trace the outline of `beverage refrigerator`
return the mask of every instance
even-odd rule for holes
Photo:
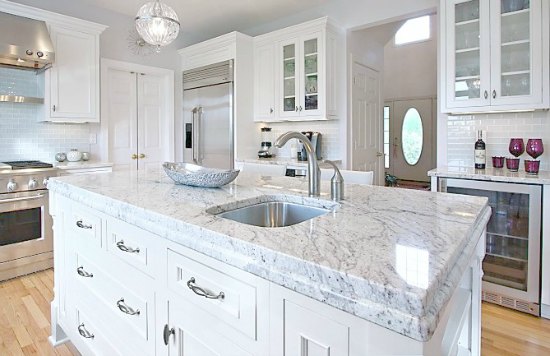
[[[486,255],[483,261],[483,289],[482,300],[539,316],[540,312],[540,262],[541,238],[542,186],[533,184],[522,184],[481,181],[466,179],[439,178],[437,190],[442,192],[487,197],[493,212],[487,227]]]

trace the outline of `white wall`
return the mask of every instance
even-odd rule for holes
[[[436,15],[430,15],[431,31],[431,38],[425,41],[399,46],[394,45],[393,37],[385,46],[383,52],[384,70],[384,96],[385,100],[408,98],[436,97],[437,93],[437,48],[438,28]]]

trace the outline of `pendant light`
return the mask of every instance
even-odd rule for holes
[[[170,44],[178,35],[180,25],[178,17],[174,10],[170,7],[160,2],[160,0],[145,3],[139,10],[135,19],[136,29],[142,38],[149,44],[156,46],[156,53],[160,52],[160,47]]]

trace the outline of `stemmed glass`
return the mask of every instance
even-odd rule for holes
[[[537,159],[544,151],[543,142],[542,144],[542,139],[528,139],[527,144],[526,152],[534,159]]]
[[[525,149],[524,142],[522,138],[512,138],[510,141],[509,147],[509,151],[513,156],[518,157],[522,155],[525,151]]]

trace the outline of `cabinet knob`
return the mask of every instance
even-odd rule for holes
[[[52,109],[54,113],[56,110],[56,105],[53,105]]]
[[[142,159],[146,158],[146,155],[142,153],[142,154],[139,155],[139,158]]]
[[[302,106],[299,106],[299,111],[302,111],[303,110]]]
[[[168,328],[170,327],[166,324],[164,327],[163,336],[164,342],[167,347],[169,343],[169,339],[171,335],[175,335],[175,329],[173,328]]]
[[[488,99],[488,92],[486,89],[484,92],[484,98],[487,99]]]
[[[270,108],[269,112],[271,113],[269,114],[273,114],[274,110],[273,108]]]
[[[131,158],[133,159],[131,160],[135,160],[139,157],[138,156],[137,154],[132,154]]]
[[[492,98],[495,99],[497,95],[497,94],[496,90],[493,90],[492,94]]]
[[[295,109],[296,112],[300,111],[299,110],[298,106],[296,106]]]

